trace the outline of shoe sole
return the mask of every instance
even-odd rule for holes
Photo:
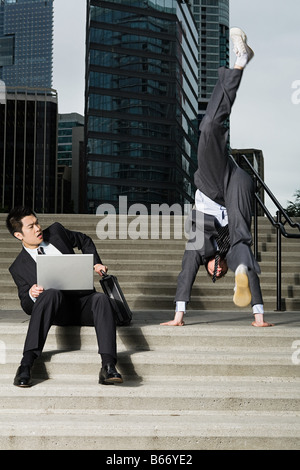
[[[234,304],[239,307],[246,307],[250,304],[251,300],[251,293],[249,287],[249,282],[247,274],[243,273],[240,273],[236,275],[235,280],[236,284],[236,288],[233,299]]]
[[[19,384],[15,383],[12,385],[22,388],[30,388],[32,385],[32,383],[28,384]]]
[[[245,47],[247,51],[249,58],[248,62],[255,56],[254,52],[251,48],[247,43],[247,36],[245,32],[241,29],[235,27],[230,29],[230,37],[235,36],[233,35],[241,36],[242,39],[245,44]]]
[[[236,35],[241,36],[244,42],[247,42],[247,36],[243,30],[239,28],[235,27],[230,29],[230,37],[233,37],[231,36]]]
[[[119,383],[123,383],[123,379],[118,377],[109,379],[101,378],[100,376],[99,382],[100,384],[107,385],[113,385]]]
[[[246,48],[248,56],[248,63],[253,59],[254,55],[255,55],[253,50],[246,44]]]

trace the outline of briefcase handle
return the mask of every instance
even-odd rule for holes
[[[109,275],[103,270],[99,271],[102,273],[103,277],[107,277]]]

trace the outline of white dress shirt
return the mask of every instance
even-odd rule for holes
[[[199,190],[197,190],[195,196],[195,201],[196,209],[201,212],[206,214],[214,216],[219,222],[221,226],[226,226],[228,223],[228,217],[226,207],[219,204],[212,200]]]
[[[43,241],[39,246],[43,248],[46,255],[61,255],[62,253],[54,246],[50,243],[47,243]],[[24,249],[29,253],[32,258],[36,261],[36,256],[38,255],[37,250],[38,249],[32,249],[28,248],[23,245]]]

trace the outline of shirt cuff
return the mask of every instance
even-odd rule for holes
[[[186,313],[186,302],[184,301],[177,301],[176,304],[176,312],[182,312]]]
[[[264,306],[261,304],[257,304],[252,307],[253,311],[253,314],[263,314],[264,312]]]
[[[33,297],[30,293],[30,292],[29,290],[29,295],[30,299],[34,302],[36,302],[37,299]]]

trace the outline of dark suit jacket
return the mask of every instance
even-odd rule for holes
[[[71,231],[65,228],[59,223],[55,223],[43,231],[44,241],[49,242],[53,245],[63,254],[74,254],[74,248],[77,248],[85,254],[94,254],[94,264],[102,263],[95,246],[91,238],[84,234],[79,232]],[[29,295],[29,291],[32,286],[37,283],[36,264],[24,247],[12,265],[10,266],[9,270],[18,288],[18,293],[22,308],[29,315],[31,314],[34,304]]]
[[[199,253],[203,264],[212,257],[215,256],[216,250],[215,238],[218,236],[217,228],[219,224],[217,220],[214,216],[203,213],[197,210],[193,209],[190,213],[186,220],[185,226],[185,230],[188,235],[189,233],[189,244],[192,244]]]
[[[194,249],[200,253],[202,264],[205,264],[211,257],[215,256],[216,250],[216,242],[215,240],[218,235],[217,229],[220,224],[214,216],[203,213],[197,210],[192,210],[187,219],[185,229],[186,233],[190,233],[190,238],[188,242],[191,246],[190,249]],[[231,245],[226,257],[228,267],[234,272],[239,264],[243,264],[257,273],[260,274],[260,267],[254,256],[250,246],[241,242],[242,243],[237,243],[233,246]]]

